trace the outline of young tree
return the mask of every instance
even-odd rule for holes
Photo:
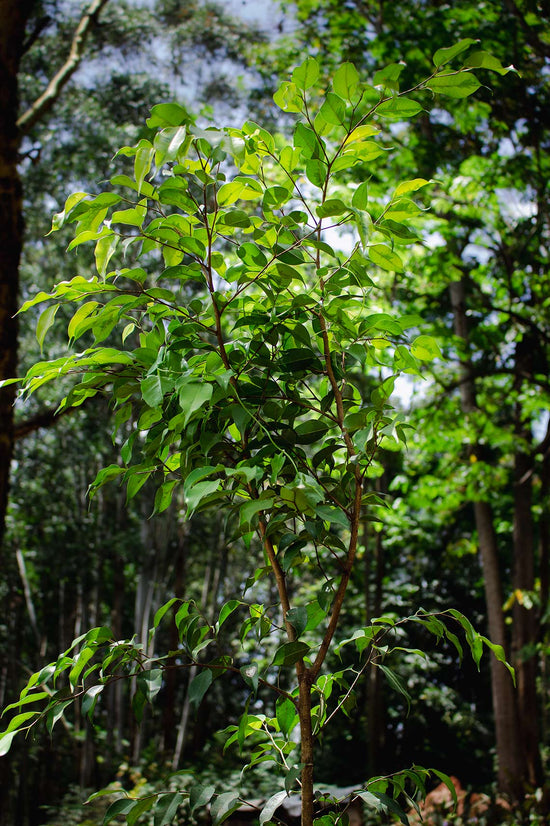
[[[94,346],[30,368],[23,383],[27,394],[54,380],[80,374],[59,407],[63,410],[105,393],[115,408],[115,433],[127,422],[131,430],[117,462],[100,471],[90,490],[93,496],[106,481],[124,480],[129,500],[150,480],[157,488],[153,513],[163,513],[181,488],[188,517],[209,507],[224,515],[232,534],[260,556],[244,587],[253,591],[253,603],[237,595],[223,606],[215,623],[206,618],[194,601],[176,596],[156,612],[152,634],[174,607],[179,646],[165,655],[155,654],[150,641],[117,640],[107,627],[96,628],[79,637],[58,660],[33,675],[12,707],[17,712],[0,738],[0,750],[7,751],[14,736],[45,717],[49,731],[76,699],[91,718],[106,683],[125,677],[134,681],[133,709],[139,719],[161,688],[167,668],[197,669],[187,688],[189,702],[197,706],[214,681],[225,674],[239,674],[254,698],[260,689],[270,689],[276,698],[274,715],[250,713],[248,702],[238,724],[226,730],[226,744],[251,745],[250,767],[272,760],[285,781],[264,806],[259,822],[266,823],[299,782],[303,826],[316,818],[314,791],[315,742],[337,712],[347,708],[366,665],[374,664],[405,697],[408,693],[386,659],[399,645],[400,620],[378,616],[335,646],[340,617],[356,561],[361,521],[378,517],[385,500],[365,487],[370,467],[386,439],[404,442],[407,425],[388,403],[398,374],[416,373],[439,352],[431,337],[420,335],[407,344],[406,333],[419,319],[379,313],[375,272],[403,271],[405,264],[395,245],[417,241],[413,226],[421,211],[411,196],[430,183],[421,177],[398,183],[383,201],[369,197],[369,179],[386,151],[380,139],[382,123],[414,117],[423,110],[417,96],[425,90],[467,96],[480,86],[471,67],[481,63],[474,55],[457,69],[451,63],[470,49],[469,40],[435,52],[433,72],[410,90],[399,90],[402,65],[396,63],[376,73],[371,85],[360,83],[356,69],[347,62],[335,70],[329,92],[318,87],[319,65],[309,57],[276,92],[275,101],[288,116],[297,115],[291,143],[248,120],[241,129],[198,129],[181,105],[155,105],[147,124],[156,135],[118,153],[133,160],[133,174],[113,177],[113,192],[72,194],[52,225],[77,224],[70,250],[93,241],[97,276],[77,276],[27,301],[24,310],[48,300],[37,324],[37,338],[42,343],[61,306],[77,303],[67,330],[71,343],[94,336]],[[408,619],[463,651],[452,625],[458,623],[478,664],[485,644],[504,662],[502,648],[476,633],[467,619],[452,608],[436,616],[420,609]],[[366,804],[407,817],[395,801],[406,788],[423,791],[427,770],[416,767],[387,778],[373,778],[355,792]],[[115,801],[105,821],[124,813],[130,822],[154,806],[156,821],[167,824],[187,795],[176,790],[156,797]],[[191,792],[191,809],[212,801],[214,822],[220,822],[239,805],[238,794],[198,785]],[[353,645],[360,661],[332,672],[327,668],[328,652]],[[330,237],[345,226],[355,234],[349,252],[342,252]],[[375,370],[380,378],[368,398],[362,394],[362,372]],[[239,632],[227,644],[223,630],[239,619]],[[264,588],[271,580],[277,596],[274,606]],[[253,636],[270,656],[254,655]],[[122,324],[121,344],[109,337]],[[26,710],[31,703],[44,701],[44,710]]]
[[[398,166],[444,182],[436,210],[442,222],[436,228],[443,246],[430,252],[422,268],[426,277],[410,291],[403,280],[392,297],[430,318],[455,366],[435,397],[430,395],[425,408],[424,427],[435,433],[446,430],[445,448],[437,435],[434,441],[434,461],[443,452],[439,473],[449,480],[444,486],[464,508],[461,485],[465,484],[482,570],[489,636],[505,645],[518,670],[518,692],[511,691],[508,678],[498,663],[492,661],[492,688],[500,788],[539,786],[543,780],[540,746],[548,737],[538,727],[542,699],[538,658],[545,650],[548,591],[547,454],[548,434],[534,435],[546,427],[547,409],[548,322],[544,305],[547,290],[548,196],[549,100],[545,76],[549,50],[546,35],[549,23],[548,7],[514,2],[477,4],[464,0],[450,5],[412,1],[406,3],[350,2],[343,7],[333,0],[297,4],[305,42],[318,38],[329,59],[353,59],[368,67],[373,60],[406,60],[408,71],[423,71],[434,45],[444,45],[449,29],[461,37],[478,38],[498,59],[515,64],[520,74],[495,80],[492,94],[485,90],[475,100],[439,99],[431,115],[425,112],[401,138],[408,148],[398,157]],[[512,623],[506,623],[506,610],[512,608]]]

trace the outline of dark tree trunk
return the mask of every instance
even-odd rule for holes
[[[17,369],[18,324],[15,315],[18,309],[19,283],[18,277],[23,233],[22,210],[22,189],[18,172],[19,132],[17,127],[18,109],[18,74],[25,36],[25,27],[35,0],[0,0],[0,252],[0,380],[15,377]],[[0,548],[2,547],[9,483],[9,474],[14,445],[13,408],[15,388],[11,385],[0,389]]]
[[[527,773],[522,750],[516,699],[510,676],[504,665],[491,657],[491,684],[498,768],[498,783],[500,790],[517,799],[521,796]],[[473,503],[485,592],[489,637],[508,653],[503,610],[503,599],[498,552],[492,509],[489,503],[484,501],[477,501]],[[463,340],[467,351],[469,336],[466,312],[465,279],[450,284],[450,291],[455,335]],[[471,365],[466,355],[461,363],[461,377],[460,390],[462,411],[466,416],[476,410],[477,406],[475,383],[472,374]],[[477,446],[471,445],[471,451],[475,454]]]
[[[15,317],[18,307],[19,284],[18,277],[23,232],[22,211],[22,190],[18,170],[19,135],[17,127],[18,105],[18,70],[24,42],[26,25],[34,0],[0,0],[0,380],[15,377],[17,368],[18,325]],[[9,485],[9,476],[14,444],[13,411],[15,389],[13,385],[0,389],[0,570],[6,573],[7,563],[2,550]],[[14,778],[10,778],[9,765],[2,759],[0,767],[0,820],[8,824],[10,790],[13,786]],[[10,685],[15,675],[9,672],[15,663],[13,657],[9,657],[2,678]]]
[[[516,597],[514,604],[512,631],[512,655],[517,677],[517,697],[519,721],[522,733],[523,754],[529,785],[536,787],[542,784],[542,771],[539,748],[538,702],[536,685],[537,675],[537,665],[535,645],[538,640],[538,624],[536,611],[529,598],[535,587],[535,544],[533,512],[533,486],[534,458],[531,429],[524,421],[522,404],[519,398],[524,376],[533,374],[533,359],[537,345],[532,336],[525,336],[516,345],[516,374],[515,390],[519,397],[515,407],[515,418],[516,452],[514,458],[514,509],[513,532],[514,563],[513,570],[513,590]]]

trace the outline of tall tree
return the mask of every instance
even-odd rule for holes
[[[20,150],[23,139],[37,122],[47,114],[78,67],[82,59],[88,32],[108,0],[92,0],[84,10],[75,30],[66,60],[53,76],[45,89],[22,115],[19,111],[18,75],[22,56],[40,35],[47,22],[47,17],[36,13],[43,10],[38,0],[24,0],[20,2],[4,0],[0,3],[0,111],[0,308],[0,381],[14,377],[17,371],[18,341],[18,326],[16,315],[19,305],[19,269],[23,238],[22,187],[18,169]],[[0,550],[2,546],[9,487],[9,477],[14,445],[14,387],[0,387]],[[34,19],[34,30],[29,30],[30,20]]]

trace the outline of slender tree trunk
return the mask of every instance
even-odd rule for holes
[[[492,656],[491,661],[491,685],[498,767],[498,783],[500,790],[517,799],[521,794],[527,770],[522,756],[519,722],[513,684],[506,668]],[[475,501],[473,505],[483,576],[489,635],[492,641],[502,646],[504,650],[508,651],[503,610],[503,597],[497,544],[491,505],[484,501]],[[462,339],[467,350],[469,336],[466,312],[465,280],[463,279],[450,285],[450,293],[453,312],[455,334]],[[466,355],[461,362],[461,377],[460,390],[462,411],[466,416],[477,410],[476,391],[469,360]],[[471,453],[475,456],[476,446],[471,445]]]
[[[538,638],[538,623],[535,607],[529,601],[528,597],[535,589],[535,544],[533,510],[533,476],[535,464],[531,427],[525,422],[520,397],[524,375],[531,375],[534,371],[534,357],[538,342],[531,336],[526,335],[516,344],[515,363],[516,374],[515,391],[519,395],[515,407],[515,418],[516,452],[514,458],[514,510],[513,533],[514,562],[513,569],[513,588],[516,598],[514,603],[512,633],[512,655],[517,677],[518,716],[522,734],[523,753],[529,785],[537,787],[542,784],[542,771],[539,748],[539,736],[537,689],[537,662],[535,648]],[[527,592],[527,599],[522,598]]]
[[[298,710],[301,740],[301,757],[302,769],[301,773],[302,821],[303,826],[310,826],[314,821],[314,741],[311,718],[311,682],[308,674],[304,671],[299,683],[299,695]]]
[[[366,698],[365,703],[367,738],[367,776],[372,776],[383,771],[385,739],[385,712],[382,693],[381,670],[370,662],[366,676]],[[366,522],[364,532],[365,562],[365,603],[366,625],[369,625],[373,618],[382,614],[384,568],[385,568],[383,536],[382,532],[378,531],[375,536],[373,549],[371,550],[369,540],[368,522]],[[377,492],[387,492],[386,472],[377,483]]]
[[[548,660],[546,652],[547,648],[547,638],[545,626],[543,619],[547,614],[549,602],[550,578],[550,454],[547,449],[543,457],[541,473],[541,486],[540,497],[542,512],[539,524],[540,538],[540,598],[539,621],[540,625],[539,636],[543,643],[540,660],[541,682],[541,694],[544,699],[548,696]],[[548,732],[548,715],[546,702],[541,702],[541,742],[547,742]]]

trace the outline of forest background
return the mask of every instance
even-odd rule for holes
[[[492,78],[472,99],[437,98],[409,125],[391,124],[387,143],[398,147],[384,168],[377,165],[373,187],[417,177],[435,180],[424,198],[432,213],[423,244],[414,243],[414,261],[398,272],[382,273],[380,307],[420,316],[419,331],[436,336],[442,352],[421,383],[408,382],[393,403],[408,407],[415,427],[406,451],[388,442],[371,474],[372,490],[391,497],[392,507],[381,523],[365,523],[359,569],[347,609],[349,628],[361,617],[457,607],[504,647],[517,672],[517,691],[496,661],[479,674],[467,661],[461,669],[441,646],[432,650],[430,664],[406,654],[395,666],[411,697],[411,705],[372,668],[357,707],[323,746],[322,781],[344,785],[416,762],[442,769],[477,787],[506,786],[503,765],[529,794],[542,787],[548,747],[548,641],[550,436],[548,362],[550,327],[548,288],[548,75],[550,11],[545,3],[380,3],[301,0],[287,7],[273,3],[239,18],[240,7],[164,0],[156,3],[2,2],[0,6],[2,219],[0,223],[0,334],[2,379],[22,372],[41,356],[35,333],[39,311],[12,319],[23,300],[90,265],[85,252],[65,254],[69,235],[45,238],[52,219],[72,190],[97,191],[111,175],[114,151],[147,135],[144,122],[154,102],[178,99],[207,121],[241,124],[246,118],[285,130],[270,95],[306,53],[314,54],[327,74],[342,61],[351,60],[365,79],[383,65],[403,60],[410,80],[426,74],[434,51],[468,36],[520,73]],[[7,505],[1,555],[0,707],[12,702],[22,682],[90,626],[108,623],[119,636],[145,639],[157,607],[175,593],[196,597],[213,616],[242,579],[247,549],[231,539],[219,514],[205,511],[185,523],[178,502],[152,520],[154,490],[125,506],[125,494],[112,486],[99,491],[90,506],[86,492],[100,468],[116,461],[120,447],[111,443],[107,404],[97,399],[55,420],[56,389],[48,390],[15,408],[11,387],[1,389],[0,500]],[[244,691],[213,692],[192,715],[183,683],[165,683],[157,712],[137,728],[129,715],[121,683],[111,694],[103,725],[93,728],[79,718],[68,728],[15,744],[0,764],[1,823],[67,822],[72,801],[116,777],[127,785],[156,784],[166,770],[198,765],[218,776],[233,769],[229,754],[221,763],[209,745],[211,732],[237,719]],[[63,325],[42,344],[48,358],[64,353]]]

